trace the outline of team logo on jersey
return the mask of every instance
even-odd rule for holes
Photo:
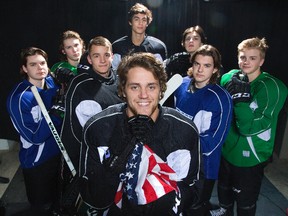
[[[250,151],[244,151],[242,152],[243,156],[244,157],[250,157]]]

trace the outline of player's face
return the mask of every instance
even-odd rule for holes
[[[78,64],[82,55],[82,52],[83,46],[80,41],[79,39],[74,38],[70,38],[63,41],[64,49],[62,51],[67,57],[68,62],[72,61],[73,62],[78,62]]]
[[[152,73],[141,67],[134,67],[129,70],[127,76],[127,82],[125,86],[124,93],[124,97],[125,95],[128,105],[127,112],[128,118],[138,114],[146,115],[150,117],[155,121],[159,113],[158,104],[160,96],[160,87],[159,80],[156,80]]]
[[[128,24],[130,24],[133,32],[137,34],[144,34],[148,25],[148,20],[146,15],[144,14],[138,13],[133,16],[132,21]]]
[[[108,77],[110,70],[113,58],[113,55],[109,47],[93,45],[87,57],[88,62],[92,65],[93,70],[99,74],[104,77]]]
[[[49,72],[47,63],[44,57],[41,55],[35,54],[37,55],[29,56],[27,58],[27,62],[26,66],[23,65],[22,67],[23,71],[27,73],[28,77],[28,81],[32,83],[33,85],[37,85],[37,83],[42,82],[48,74],[48,72]]]
[[[264,60],[260,55],[260,51],[257,49],[243,49],[243,51],[240,51],[238,54],[238,61],[239,67],[243,72],[249,76],[250,75],[254,76],[252,75],[258,76],[258,75],[260,72],[260,68],[264,62]]]
[[[212,57],[211,56],[207,56],[201,55],[198,54],[195,58],[193,65],[193,76],[195,80],[195,85],[197,88],[201,88],[207,85],[212,75],[217,72],[217,68],[214,67],[214,62]]]
[[[189,53],[192,53],[196,51],[202,44],[201,38],[199,34],[197,32],[193,31],[193,32],[187,34],[185,38],[184,45],[185,50]]]

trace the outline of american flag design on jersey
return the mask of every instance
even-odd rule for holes
[[[120,174],[120,181],[117,192],[115,197],[115,201],[116,205],[120,208],[122,207],[122,195],[126,196],[129,201],[137,205],[144,205],[154,201],[168,193],[174,190],[178,192],[177,185],[177,176],[170,166],[165,162],[150,149],[147,145],[143,145],[143,143],[137,143],[134,148],[132,153],[129,157],[126,166],[126,170]]]

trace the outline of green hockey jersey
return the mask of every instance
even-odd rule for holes
[[[251,89],[251,100],[249,103],[245,102],[239,102],[234,105],[234,113],[230,130],[223,146],[222,153],[225,159],[235,166],[244,167],[248,167],[256,165],[269,159],[273,153],[274,143],[277,126],[278,115],[284,104],[287,97],[287,88],[283,82],[266,72],[262,72],[257,78],[250,83]],[[222,76],[220,84],[224,86],[230,81],[234,73],[240,72],[238,70],[232,70]]]

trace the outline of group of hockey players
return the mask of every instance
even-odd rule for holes
[[[72,216],[76,215],[139,216],[181,215],[185,216],[234,215],[234,203],[237,203],[236,211],[239,216],[253,216],[256,212],[256,206],[264,170],[273,152],[278,115],[284,104],[287,96],[287,88],[280,80],[261,69],[268,46],[265,39],[256,37],[243,40],[238,46],[238,61],[239,67],[224,74],[219,51],[213,46],[208,44],[204,31],[200,26],[189,27],[183,32],[181,44],[186,51],[168,56],[166,45],[160,40],[146,34],[146,29],[152,21],[152,13],[144,4],[135,3],[128,12],[128,22],[131,27],[131,33],[111,43],[107,38],[100,36],[93,37],[87,45],[77,32],[69,30],[62,33],[59,50],[62,59],[49,69],[47,52],[37,47],[29,47],[22,50],[20,56],[21,63],[20,72],[23,80],[12,89],[7,99],[7,108],[14,126],[19,134],[20,149],[19,158],[23,174],[27,197],[31,207],[24,215],[51,215]],[[183,75],[183,82],[162,107],[159,103],[169,86],[165,83],[175,74]],[[53,123],[43,117],[44,113],[31,90],[32,85],[36,87]],[[210,203],[211,194],[217,180],[219,204]],[[61,140],[51,132],[51,127],[55,127]],[[63,156],[63,150],[68,154],[69,160]],[[64,150],[59,143],[63,143]]]

